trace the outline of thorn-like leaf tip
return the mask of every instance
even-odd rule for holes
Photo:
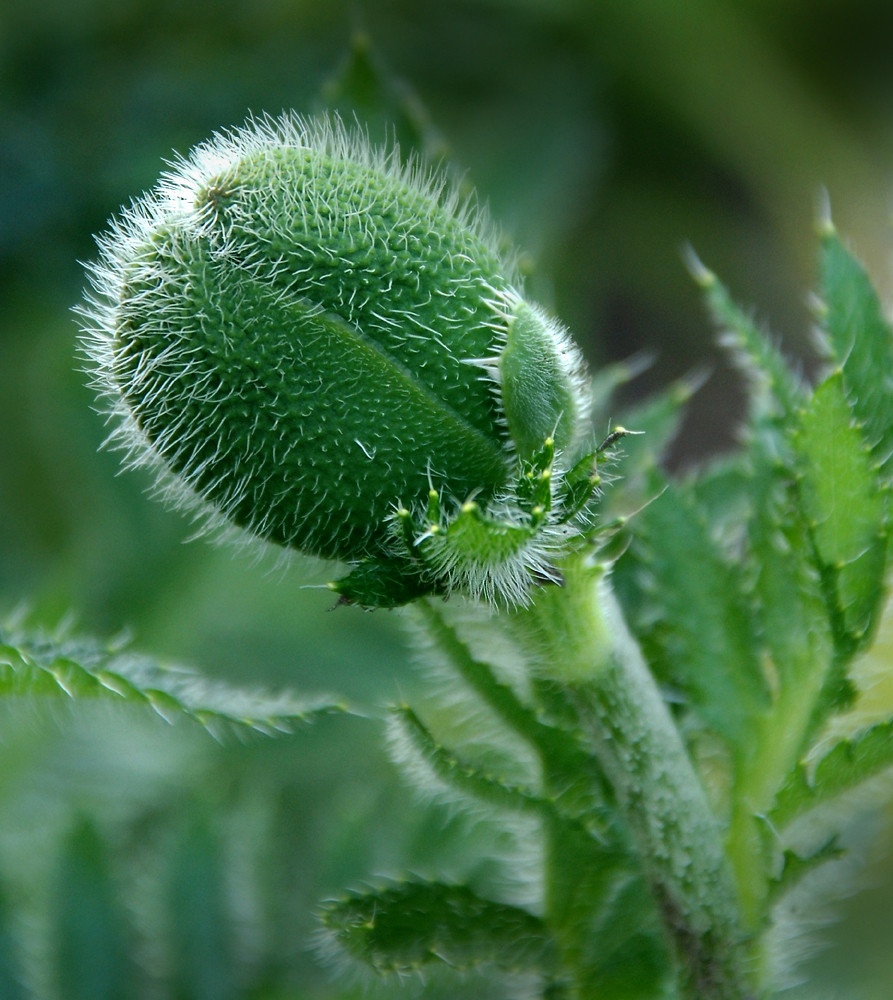
[[[691,244],[686,243],[682,249],[682,254],[684,262],[689,272],[696,283],[704,289],[708,289],[715,285],[717,281],[715,274],[704,265]]]

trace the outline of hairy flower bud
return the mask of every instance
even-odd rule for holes
[[[532,457],[550,435],[568,455],[577,446],[584,413],[579,357],[561,330],[517,292],[517,276],[484,218],[441,182],[347,132],[338,121],[284,117],[217,136],[177,164],[100,239],[101,258],[91,271],[93,290],[84,309],[87,347],[98,382],[117,416],[116,431],[136,463],[153,465],[175,499],[277,544],[354,564],[384,560],[387,580],[407,574],[414,580],[406,595],[446,588],[421,566],[414,541],[400,553],[394,512],[427,504],[430,491],[458,506],[472,496],[483,511],[493,501],[505,508],[518,462]]]

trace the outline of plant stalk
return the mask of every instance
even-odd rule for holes
[[[735,893],[723,849],[722,832],[689,757],[680,734],[655,681],[625,623],[603,567],[588,564],[580,554],[563,566],[565,586],[540,589],[534,604],[512,616],[527,638],[535,669],[565,686],[593,753],[612,788],[636,848],[676,959],[680,995],[688,1000],[755,1000],[756,995],[747,982],[744,940],[739,925]]]

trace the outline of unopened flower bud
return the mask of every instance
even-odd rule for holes
[[[217,136],[177,164],[103,236],[86,308],[86,342],[96,380],[116,413],[116,436],[128,445],[133,462],[153,465],[174,498],[267,540],[308,553],[355,563],[394,555],[394,511],[426,502],[432,488],[447,501],[503,502],[519,459],[532,455],[549,434],[568,452],[576,445],[584,417],[578,356],[558,327],[517,292],[518,277],[484,218],[441,182],[350,134],[336,121],[314,122],[288,116]]]

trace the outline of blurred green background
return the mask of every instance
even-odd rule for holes
[[[145,497],[145,477],[118,473],[117,457],[97,450],[105,434],[76,359],[74,318],[92,238],[113,211],[153,183],[165,158],[254,113],[318,109],[349,89],[351,40],[363,35],[382,68],[385,96],[397,110],[430,117],[445,148],[524,252],[532,293],[568,323],[594,366],[646,350],[656,361],[630,390],[642,393],[699,366],[711,371],[670,460],[679,468],[730,445],[741,398],[680,258],[686,242],[763,318],[808,372],[814,219],[822,192],[884,293],[891,291],[889,206],[893,180],[893,5],[879,0],[399,0],[7,0],[0,9],[0,615],[25,606],[31,621],[52,628],[71,617],[80,630],[105,635],[127,629],[137,647],[232,680],[308,691],[334,690],[373,707],[418,691],[395,614],[330,611],[330,596],[303,586],[326,575],[189,541],[190,525]],[[321,999],[352,994],[356,987],[333,981],[311,950],[316,900],[373,875],[412,871],[500,881],[498,835],[432,806],[419,806],[388,765],[374,721],[334,720],[283,741],[219,746],[206,734],[124,711],[0,706],[0,877],[12,941],[0,934],[0,959],[41,998],[99,997],[83,990],[109,970],[80,968],[78,954],[100,952],[108,964],[133,963],[133,997]],[[858,897],[820,974],[830,989],[857,979],[866,998],[890,996],[888,890]],[[498,1000],[499,990],[484,979],[463,994]],[[363,102],[357,110],[379,135],[380,108]],[[65,916],[72,893],[85,903]],[[871,877],[890,880],[881,861]]]

